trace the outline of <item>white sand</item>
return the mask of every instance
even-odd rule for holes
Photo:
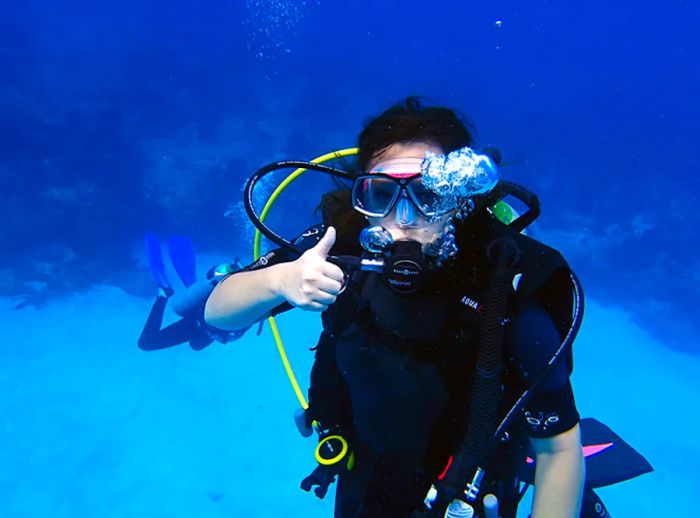
[[[99,288],[91,294],[57,301],[42,309],[11,310],[14,301],[0,298],[0,329],[3,337],[0,370],[0,490],[3,516],[102,517],[279,516],[332,517],[332,493],[322,502],[298,489],[299,481],[313,469],[314,440],[299,437],[291,417],[297,403],[285,377],[267,326],[259,338],[252,329],[243,339],[225,346],[216,344],[196,354],[186,346],[148,353],[137,350],[136,340],[152,300],[131,297],[114,288]],[[694,516],[700,490],[700,449],[696,437],[700,420],[696,408],[700,371],[700,358],[669,351],[631,323],[623,311],[589,302],[584,326],[576,346],[575,388],[581,413],[599,418],[648,457],[657,472],[599,491],[614,517]],[[319,325],[316,315],[296,311],[279,317],[281,330],[301,382],[305,388]]]

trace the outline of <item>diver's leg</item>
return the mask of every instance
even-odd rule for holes
[[[175,346],[190,339],[192,328],[192,324],[189,319],[183,319],[161,330],[163,316],[167,302],[167,297],[158,296],[152,307],[143,329],[138,341],[138,347],[143,350],[155,350]]]
[[[190,346],[192,350],[198,351],[202,350],[211,344],[214,340],[204,327],[195,325],[194,325],[188,340]]]
[[[153,342],[160,330],[164,313],[168,298],[162,295],[158,295],[150,311],[143,329],[138,341],[138,348],[145,350],[150,350]]]

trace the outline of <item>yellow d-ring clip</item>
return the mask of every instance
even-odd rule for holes
[[[336,464],[345,458],[349,450],[349,446],[346,440],[341,435],[331,435],[324,438],[318,443],[315,454],[317,462],[322,465],[326,465],[327,466]],[[340,442],[341,446],[340,452],[335,456],[331,458],[326,458],[322,456],[320,451],[322,447],[332,440],[336,440]]]

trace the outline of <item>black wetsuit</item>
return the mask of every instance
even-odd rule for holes
[[[465,253],[459,284],[449,279],[426,305],[403,300],[398,296],[386,295],[379,274],[362,274],[323,315],[324,330],[319,342],[311,377],[309,417],[341,432],[349,440],[356,457],[355,467],[340,476],[336,500],[336,516],[346,518],[361,516],[408,516],[418,507],[465,433],[470,387],[473,380],[480,301],[485,288],[479,274],[479,260]],[[501,401],[504,411],[528,387],[559,347],[571,307],[557,307],[560,302],[547,296],[553,285],[561,285],[568,269],[562,258],[558,272],[523,277],[523,291],[509,306],[504,350],[503,395]],[[570,429],[579,420],[569,379],[572,366],[570,354],[531,398],[519,427],[530,437],[551,437]],[[246,269],[253,270],[292,259],[286,251],[274,250]],[[294,242],[301,249],[313,248],[325,231],[319,226],[308,230]],[[523,251],[535,257],[534,271],[544,247],[529,239]],[[377,318],[378,303],[398,309],[394,314]],[[408,338],[390,328],[409,321]],[[292,307],[287,303],[275,309],[274,314]]]
[[[356,468],[340,477],[335,516],[408,516],[422,502],[430,485],[445,466],[447,459],[456,449],[465,431],[466,411],[469,407],[468,392],[474,361],[473,350],[456,351],[453,345],[450,352],[422,350],[413,345],[389,345],[377,339],[380,334],[360,330],[355,323],[335,339],[331,350],[317,356],[316,381],[323,377],[327,384],[329,373],[334,371],[345,384],[350,412],[337,419],[350,436],[357,459]],[[552,320],[540,306],[532,303],[513,316],[505,343],[505,350],[509,360],[503,380],[510,393],[504,399],[512,401],[527,385],[520,373],[520,368],[539,373],[561,343]],[[579,418],[568,379],[568,366],[562,362],[528,406],[531,423],[529,436],[549,437],[567,430],[577,423]],[[536,344],[530,355],[523,349]],[[333,387],[335,393],[343,393],[338,387]]]
[[[165,309],[169,298],[163,295],[158,295],[152,307],[138,341],[138,347],[145,351],[157,350],[171,347],[188,342],[192,349],[198,351],[203,349],[209,345],[215,340],[224,343],[236,340],[242,336],[247,329],[236,331],[223,331],[208,325],[204,320],[204,307],[206,300],[200,305],[179,320],[161,329]]]

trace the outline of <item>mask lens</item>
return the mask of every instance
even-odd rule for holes
[[[396,200],[400,187],[396,182],[388,178],[376,176],[364,176],[357,179],[353,187],[353,207],[360,212],[367,215],[377,217],[385,217],[391,210]]]
[[[417,178],[409,183],[407,190],[412,200],[423,215],[427,217],[431,217],[438,216],[447,212],[455,207],[452,206],[447,207],[442,199],[433,191],[424,186],[420,178]]]

